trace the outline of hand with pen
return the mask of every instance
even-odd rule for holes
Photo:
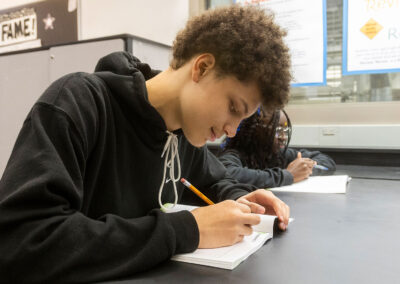
[[[294,183],[301,181],[308,178],[312,173],[313,168],[318,163],[311,159],[307,158],[302,158],[301,152],[298,152],[297,158],[288,165],[287,170],[293,175],[293,179]]]
[[[252,213],[263,214],[269,214],[278,216],[280,223],[279,225],[280,229],[285,230],[287,226],[290,212],[289,207],[274,195],[272,192],[261,189],[241,197],[236,201],[228,200],[212,205],[204,207],[200,207],[192,211],[198,225],[200,235],[199,248],[214,248],[218,247],[229,246],[241,241],[246,236],[252,234],[253,231],[251,226],[259,224],[260,220],[259,216]]]
[[[278,216],[279,222],[279,226],[281,230],[285,230],[288,224],[290,212],[289,207],[271,192],[264,189],[259,189],[241,197],[236,201],[228,200],[215,204],[188,181],[184,178],[181,178],[181,182],[210,206],[202,207],[197,208],[191,211],[197,223],[199,231],[199,244],[198,248],[214,248],[232,245],[242,240],[244,236],[251,235],[253,231],[251,226],[256,225],[260,223],[260,218],[257,214],[265,214]]]
[[[242,240],[244,236],[252,234],[252,225],[256,225],[260,223],[260,216],[251,213],[250,207],[242,203],[231,200],[227,200],[216,204],[204,207],[200,207],[191,211],[195,218],[199,229],[199,248],[214,248],[232,245]]]

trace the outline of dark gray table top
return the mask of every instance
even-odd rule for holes
[[[400,167],[390,167],[368,166],[346,165],[337,165],[337,169],[335,174],[346,174],[356,178],[377,179],[400,180]]]
[[[232,271],[202,266],[169,261],[149,271],[135,275],[128,280],[113,282],[114,283],[153,283],[157,282],[176,283],[295,283],[400,283],[400,180],[381,180],[353,178],[349,184],[346,194],[282,193],[276,194],[290,206],[292,215],[296,219],[290,226],[287,232],[276,235],[254,254]]]

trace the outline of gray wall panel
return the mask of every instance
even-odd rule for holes
[[[121,39],[111,39],[113,40],[98,41],[53,47],[49,49],[50,59],[50,63],[49,67],[50,73],[50,83],[65,75],[74,72],[85,72],[92,73],[99,59],[104,56],[112,52],[124,50],[124,41]]]
[[[33,104],[46,88],[49,82],[48,54],[48,50],[34,52],[24,53],[7,56],[0,56],[0,177],[3,172],[10,155],[17,136],[28,113]]]

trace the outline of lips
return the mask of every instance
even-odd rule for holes
[[[215,141],[217,137],[216,136],[215,132],[214,132],[213,128],[211,128],[211,132],[210,141],[213,142]]]

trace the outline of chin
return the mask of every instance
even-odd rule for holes
[[[205,145],[206,144],[206,140],[197,139],[192,137],[189,137],[185,135],[185,136],[188,141],[192,146],[200,148],[201,147]]]
[[[200,133],[197,131],[190,131],[194,128],[182,127],[182,130],[184,135],[187,140],[192,146],[200,148],[201,147],[205,145],[207,140],[205,138],[199,137],[202,135],[197,135]]]
[[[206,143],[206,141],[202,142],[198,142],[198,140],[196,144],[196,142],[191,143],[193,142],[189,141],[189,143],[195,147],[199,147],[197,148],[203,147]]]

